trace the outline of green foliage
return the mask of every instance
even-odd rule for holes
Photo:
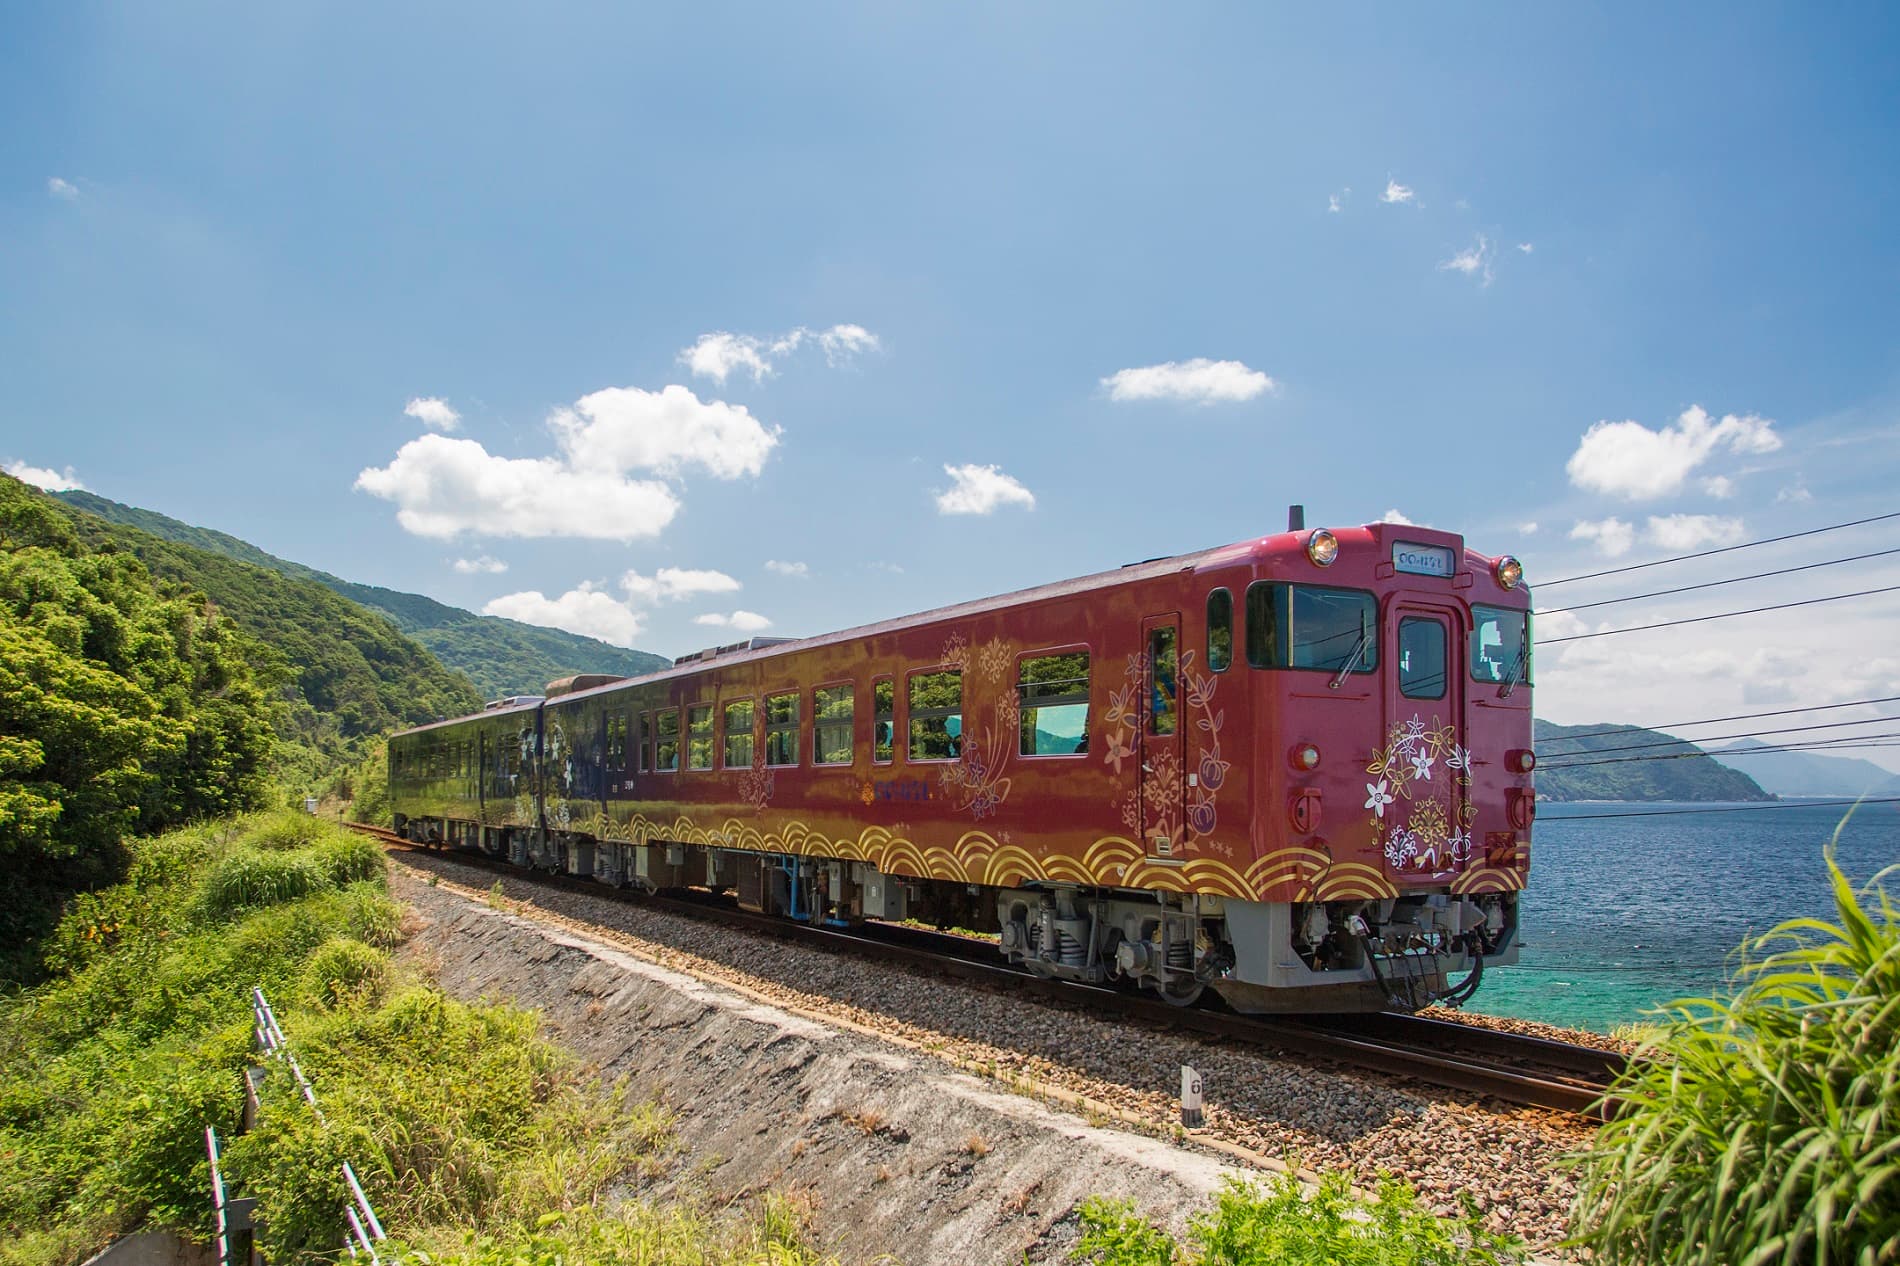
[[[261,1248],[277,1264],[335,1259],[341,1243],[342,1160],[356,1167],[380,1215],[426,1262],[629,1261],[810,1266],[799,1210],[779,1200],[744,1209],[655,1208],[629,1197],[666,1161],[671,1120],[624,1085],[602,1090],[591,1071],[542,1038],[534,1014],[507,1007],[466,1005],[404,980],[384,949],[399,936],[398,912],[382,890],[382,864],[369,868],[337,827],[279,814],[132,843],[125,881],[77,900],[49,942],[50,979],[0,1002],[0,1266],[76,1263],[136,1225],[168,1226],[202,1241],[211,1231],[202,1127],[212,1124],[224,1139],[226,1182],[260,1200]],[[284,1065],[265,1062],[260,1126],[238,1137],[240,1071],[255,1063],[248,992],[262,986],[321,1100],[322,1120],[301,1100]]]
[[[1683,1000],[1661,1011],[1654,1045],[1611,1092],[1626,1105],[1582,1160],[1576,1240],[1604,1263],[1765,1265],[1769,1263],[1873,1263],[1893,1261],[1900,1252],[1900,917],[1884,888],[1885,871],[1857,893],[1837,866],[1828,852],[1837,921],[1795,919],[1744,945],[1730,999]]]
[[[1347,1173],[1326,1175],[1311,1195],[1289,1174],[1265,1183],[1228,1179],[1211,1209],[1192,1216],[1186,1245],[1137,1216],[1131,1202],[1093,1198],[1081,1207],[1083,1234],[1074,1251],[1074,1260],[1110,1266],[1251,1266],[1257,1263],[1312,1266],[1496,1266],[1523,1260],[1518,1242],[1486,1234],[1471,1215],[1440,1219],[1422,1206],[1411,1186],[1397,1180],[1382,1180],[1375,1201],[1365,1202],[1354,1196]]]
[[[335,889],[309,851],[265,853],[254,841],[275,824],[266,818],[238,827],[200,827],[132,844],[123,882],[77,898],[46,943],[49,980],[0,1002],[0,1264],[80,1261],[116,1234],[147,1220],[202,1235],[207,1228],[202,1127],[233,1130],[240,1107],[238,1072],[251,1061],[249,990],[255,984],[293,1008],[307,1001],[301,987],[345,972],[310,973],[306,960],[340,931],[363,920],[365,895]],[[209,875],[234,856],[300,862],[318,881],[307,895],[212,922],[202,919],[200,904]]]
[[[1764,801],[1773,798],[1746,774],[1701,754],[1701,748],[1657,731],[1600,724],[1564,727],[1538,719],[1533,725],[1541,763],[1534,778],[1538,795],[1559,801],[1600,800]],[[1642,755],[1679,753],[1678,758],[1605,763],[1565,769],[1558,754],[1588,759],[1590,753],[1609,748],[1626,749],[1635,744],[1652,744]],[[1596,737],[1571,739],[1564,736],[1586,733]]]
[[[111,881],[122,862],[117,843],[124,833],[160,831],[184,822],[259,805],[266,798],[273,741],[265,701],[281,682],[280,662],[197,593],[154,577],[137,559],[116,550],[90,548],[66,507],[9,477],[0,476],[0,852],[17,878],[0,899],[0,976],[22,979],[70,886]]]
[[[371,838],[353,833],[324,840],[315,848],[315,860],[325,871],[332,883],[340,887],[359,881],[382,876],[386,867],[386,859],[381,847]]]

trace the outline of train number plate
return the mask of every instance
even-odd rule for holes
[[[1441,577],[1451,577],[1456,569],[1453,551],[1447,547],[1397,541],[1392,548],[1392,561],[1396,572]]]

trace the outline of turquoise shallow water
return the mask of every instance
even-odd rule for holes
[[[1521,910],[1523,936],[1520,964],[1488,972],[1469,1010],[1604,1031],[1640,1018],[1644,1009],[1682,997],[1720,991],[1737,944],[1787,918],[1833,914],[1822,850],[1843,816],[1840,807],[1815,805],[1650,817],[1593,817],[1602,814],[1717,807],[1704,804],[1546,804],[1541,804],[1533,836],[1531,879]],[[1850,879],[1858,883],[1900,860],[1900,804],[1859,808],[1841,832],[1837,858]]]

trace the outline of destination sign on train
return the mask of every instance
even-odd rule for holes
[[[1399,572],[1432,576],[1449,577],[1454,573],[1455,563],[1453,551],[1448,547],[1435,546],[1397,541],[1393,546],[1392,559],[1395,569]]]

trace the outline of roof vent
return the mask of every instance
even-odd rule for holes
[[[583,673],[569,676],[549,683],[546,688],[545,698],[554,698],[627,680],[624,676],[611,674]]]
[[[799,639],[783,636],[760,636],[733,643],[705,649],[678,657],[674,661],[675,666],[712,659],[745,651],[768,648],[792,642]]]

